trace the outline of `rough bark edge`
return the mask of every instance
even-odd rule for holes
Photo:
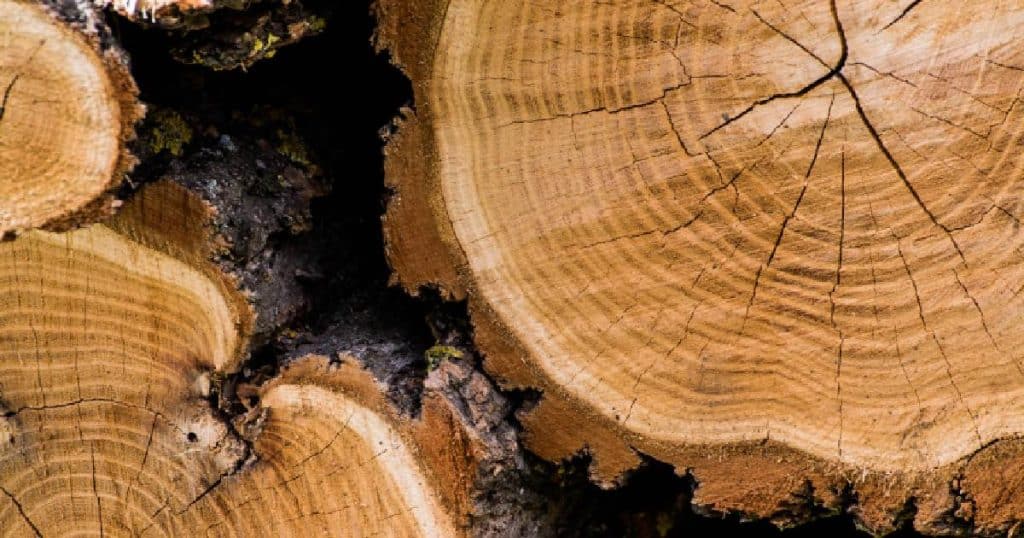
[[[428,394],[424,399],[421,415],[415,419],[406,416],[386,399],[386,387],[377,381],[355,356],[347,355],[340,357],[340,362],[321,355],[308,355],[294,360],[284,367],[279,375],[261,388],[261,395],[281,384],[314,385],[344,394],[386,419],[405,441],[407,447],[422,464],[421,470],[439,496],[438,505],[446,510],[459,536],[468,536],[472,506],[469,489],[475,480],[475,471],[484,455],[485,448],[479,440],[475,439],[445,398],[439,393]]]
[[[597,413],[556,384],[526,359],[528,354],[495,312],[474,292],[475,284],[444,208],[429,98],[435,50],[449,0],[377,0],[374,9],[378,22],[375,46],[392,54],[392,62],[412,80],[417,103],[414,117],[397,123],[401,130],[386,146],[385,172],[387,185],[395,191],[383,220],[388,260],[393,270],[392,280],[415,296],[421,288],[437,287],[448,300],[468,298],[475,342],[485,357],[485,367],[505,389],[534,388],[544,393],[538,406],[520,412],[526,447],[548,460],[564,460],[582,452],[592,456],[591,478],[606,489],[619,485],[646,455],[673,465],[678,474],[691,474],[698,483],[693,500],[696,510],[712,515],[738,514],[745,518],[769,519],[781,526],[793,525],[823,514],[849,512],[866,528],[880,534],[907,525],[931,534],[1006,535],[1024,525],[1024,473],[1006,470],[1024,467],[1024,436],[994,441],[959,461],[919,473],[882,473],[830,462],[771,440],[714,445],[674,446],[624,430],[619,423]]]
[[[433,59],[433,50],[423,50],[418,43],[437,43],[447,5],[441,0],[406,2],[399,0],[378,0],[372,8],[379,25],[374,36],[374,42],[378,52],[388,51],[394,64],[407,74],[412,82],[416,109],[404,109],[405,120],[396,120],[394,127],[397,131],[385,140],[385,184],[393,193],[382,218],[386,255],[392,270],[391,284],[398,284],[413,296],[418,296],[422,288],[435,288],[445,299],[458,301],[466,298],[465,272],[466,259],[456,240],[451,224],[445,216],[444,202],[441,196],[431,109],[427,98]]]
[[[61,28],[72,39],[84,39],[89,48],[94,51],[106,69],[114,100],[118,101],[120,130],[119,137],[120,152],[109,179],[102,192],[96,197],[70,213],[52,218],[38,227],[51,231],[65,231],[96,222],[112,215],[120,204],[114,193],[138,161],[129,148],[130,143],[136,139],[135,127],[145,115],[146,108],[139,100],[139,90],[130,71],[130,63],[127,54],[120,48],[110,30],[104,23],[98,10],[85,0],[44,0],[40,2],[21,0],[24,4],[35,5],[62,23]]]

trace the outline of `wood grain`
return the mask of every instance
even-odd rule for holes
[[[60,6],[59,11],[39,2],[4,0],[0,2],[0,235],[41,227],[62,228],[97,220],[112,213],[113,199],[108,192],[121,182],[134,161],[124,146],[134,135],[133,126],[143,113],[122,52],[102,40],[97,31],[99,15],[88,7]]]
[[[401,192],[431,191],[415,198],[436,221],[426,232],[404,227],[390,254],[400,282],[426,280],[424,267],[448,290],[452,277],[421,261],[425,247],[455,261],[460,286],[468,290],[478,337],[491,370],[509,385],[541,388],[545,398],[524,420],[532,448],[552,459],[586,448],[595,456],[594,477],[611,484],[647,453],[693,471],[716,507],[769,515],[809,479],[827,504],[843,502],[825,489],[851,482],[888,515],[863,516],[883,528],[910,498],[939,497],[974,454],[1002,440],[1012,444],[1024,429],[1024,371],[1018,351],[1022,343],[1021,165],[1023,57],[1018,43],[1024,8],[1012,2],[785,1],[636,0],[511,3],[454,0],[421,6],[383,1],[382,46],[391,47],[416,86],[418,130],[431,130],[416,154],[434,156],[414,172],[396,165],[389,180]],[[433,40],[407,38],[394,18],[418,13]],[[740,468],[748,479],[731,482]],[[710,482],[730,479],[726,490]]]
[[[211,395],[247,356],[254,315],[233,278],[210,261],[221,246],[210,236],[212,209],[177,183],[159,182],[145,187],[115,219],[67,233],[31,231],[0,247],[0,535],[17,537],[81,535],[114,536],[462,536],[473,467],[473,446],[445,401],[427,401],[418,420],[400,414],[383,396],[383,389],[353,361],[311,356],[291,362],[278,377],[254,391],[250,412],[231,421],[211,405]]]

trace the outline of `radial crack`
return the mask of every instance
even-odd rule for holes
[[[868,64],[863,62],[854,62],[849,65],[851,65],[865,68],[878,75],[887,77],[912,87],[916,89],[918,86],[909,80],[898,76],[893,71],[883,72]]]
[[[559,119],[567,119],[599,113],[615,114],[632,110],[642,109],[661,102],[672,93],[692,84],[693,79],[698,77],[688,76],[687,81],[671,86],[662,88],[661,95],[639,102],[615,107],[611,107],[602,105],[579,111],[555,113],[548,116],[515,120],[497,125],[495,129],[503,129],[509,126],[548,122]]]
[[[29,525],[33,532],[38,538],[42,538],[43,536],[39,529],[30,518],[29,518],[22,505],[14,495],[4,487],[0,486],[0,491],[11,500],[20,515],[27,525]]]
[[[803,184],[792,209],[783,219],[772,249],[765,263],[758,268],[751,296],[746,307],[740,333],[744,331],[749,316],[749,312],[756,299],[762,275],[765,269],[769,268],[783,239],[790,220],[794,218],[806,193],[810,176],[814,170],[831,116],[831,112],[835,101],[835,94],[832,95],[826,118],[821,129],[817,143],[806,173]]]
[[[758,20],[779,35],[796,46],[819,62],[821,64],[827,69],[833,69],[820,57],[800,42],[783,31],[765,19],[755,10],[751,8],[751,11]]]
[[[868,117],[859,97],[853,86],[842,72],[848,57],[848,42],[845,34],[845,30],[839,17],[835,0],[831,0],[830,7],[841,46],[841,53],[840,58],[836,65],[821,79],[804,88],[808,92],[827,80],[834,77],[840,80],[853,99],[858,115],[878,147],[921,209],[935,225],[945,232],[962,261],[966,262],[964,254],[952,234],[950,229],[941,223],[935,215],[928,208],[920,195],[909,180],[906,174],[893,155],[886,146],[878,132]],[[826,65],[824,61],[805,46],[764,19],[754,11],[755,16],[770,28],[789,41],[793,43],[820,63]],[[762,101],[767,102],[773,100],[775,96],[760,100],[752,105],[738,116],[715,128],[712,132],[721,128],[749,112]],[[918,0],[905,10],[904,15],[920,1]]]
[[[716,0],[709,0],[711,3],[725,10],[729,11],[736,14],[736,10],[731,6],[727,4],[720,2]]]
[[[954,128],[965,132],[986,142],[991,148],[991,143],[988,137],[991,131],[992,127],[989,128],[989,133],[983,134],[970,128],[970,127],[956,123],[951,120],[935,115],[929,113],[913,106],[907,107],[914,112],[922,116],[947,125]]]
[[[837,77],[844,85],[853,99],[856,110],[863,124],[876,144],[919,207],[927,216],[932,223],[946,234],[960,258],[966,265],[966,259],[963,252],[949,228],[941,223],[932,211],[928,208],[923,199],[910,181],[907,175],[883,141],[878,132],[868,117],[859,97],[853,86],[841,72]]]
[[[986,317],[977,300],[970,292],[966,285],[961,279],[958,271],[954,267],[953,272],[955,279],[961,288],[965,295],[969,298],[978,314],[984,330],[993,346],[997,351],[1001,351],[999,346],[989,328]]]
[[[842,24],[839,18],[835,0],[831,0],[830,7],[834,23],[839,36],[841,49],[840,56],[835,65],[830,68],[827,63],[809,49],[762,18],[757,12],[752,10],[755,16],[773,30],[789,41],[793,43],[811,56],[829,70],[823,75],[814,81],[795,91],[778,93],[765,97],[754,102],[735,116],[729,117],[723,122],[703,135],[699,139],[703,140],[718,131],[744,117],[755,109],[778,99],[796,98],[804,96],[836,76],[841,76],[841,70],[845,67],[848,57],[848,47]]]
[[[182,509],[174,513],[181,515],[187,512],[196,504],[216,489],[223,481],[226,477],[235,473],[236,469],[233,468],[220,474],[216,480],[211,483],[197,496]]]
[[[893,341],[898,363],[905,380],[908,386],[914,394],[920,414],[924,415],[924,407],[919,392],[913,383],[910,376],[905,363],[900,345],[900,333],[898,324],[893,323],[892,328],[894,333],[894,337]],[[879,298],[878,287],[878,281],[875,269],[877,264],[876,251],[876,242],[872,241],[868,251],[870,259],[870,272],[872,279],[872,288],[874,300],[873,308],[876,325],[880,326],[881,322],[879,318],[878,307]],[[872,203],[869,200],[868,204],[870,216],[873,224],[874,232],[873,236],[876,237],[880,231]]]
[[[661,100],[660,102],[664,110],[669,123],[670,128],[675,136],[680,146],[688,157],[697,157],[703,154],[699,153],[694,153],[688,148],[683,138],[678,129],[665,101]]]
[[[39,42],[39,43],[32,51],[21,65],[18,67],[19,71],[12,79],[3,92],[2,101],[0,101],[0,120],[2,120],[7,109],[7,106],[15,85],[21,77],[21,70],[28,66],[34,59],[38,53],[46,44],[48,40],[44,39]]]
[[[916,7],[923,1],[921,0],[914,0],[905,8],[904,8],[900,14],[885,26],[881,30],[886,30],[901,20],[906,16]]]
[[[778,99],[785,99],[801,97],[806,95],[826,82],[835,76],[836,72],[830,71],[811,83],[796,91],[779,93],[774,94],[756,101],[744,109],[735,116],[730,117],[720,124],[699,137],[700,140],[705,139],[718,131],[739,120],[760,106],[767,104]]]
[[[798,102],[766,136],[760,141],[756,144],[755,148],[763,145],[776,134],[777,131],[784,126],[800,106],[801,106],[802,102]]]
[[[13,77],[11,81],[7,86],[3,94],[2,101],[0,101],[0,120],[2,120],[6,111],[9,99],[12,93],[14,87],[20,78],[21,74],[18,74]]]
[[[982,437],[977,425],[977,416],[964,399],[962,392],[959,387],[954,378],[952,370],[952,365],[943,347],[936,334],[929,326],[926,320],[918,286],[904,254],[901,245],[900,238],[891,232],[896,241],[897,249],[906,273],[912,285],[918,309],[919,318],[923,328],[929,333],[937,347],[945,363],[947,376],[951,386],[956,394],[958,399],[971,419],[973,428],[980,447],[983,445]]]
[[[96,500],[97,510],[97,519],[99,527],[100,537],[105,536],[102,505],[100,496],[98,492],[96,473],[95,452],[94,446],[90,441],[91,480],[92,490]]]
[[[838,459],[841,463],[843,453],[842,446],[844,427],[844,420],[841,375],[843,359],[843,350],[845,342],[845,338],[840,331],[840,339],[837,353],[836,366],[836,396],[838,403],[839,429],[837,440],[837,445]]]
[[[836,328],[835,317],[835,306],[834,295],[841,283],[841,277],[843,262],[845,239],[846,198],[845,163],[845,148],[842,149],[841,156],[841,200],[840,231],[839,246],[835,278],[832,289],[828,293],[830,305],[830,322],[833,328]],[[839,336],[842,337],[841,331]]]
[[[830,121],[831,113],[835,100],[835,94],[833,94],[828,110],[826,118],[821,130],[810,162],[805,176],[803,185],[792,210],[784,219],[778,235],[766,263],[766,267],[770,266],[784,237],[789,221],[794,218],[799,208],[806,193],[810,177],[816,164],[824,138],[827,129]]]

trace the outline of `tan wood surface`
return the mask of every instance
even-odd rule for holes
[[[398,190],[386,221],[395,280],[412,290],[431,285],[456,298],[468,293],[477,333],[490,369],[509,385],[543,389],[541,405],[523,417],[530,447],[553,460],[585,449],[593,455],[595,479],[613,483],[648,453],[699,479],[698,503],[770,515],[810,483],[817,498],[836,505],[845,483],[859,493],[864,518],[883,529],[915,498],[922,526],[950,510],[965,484],[978,484],[979,525],[1005,525],[1014,480],[988,481],[978,462],[1003,459],[1024,428],[1024,367],[1019,350],[1024,339],[1021,174],[1024,7],[1014,2],[652,0],[503,2],[382,1],[380,40],[415,82],[416,106],[389,147],[388,182]]]
[[[134,136],[133,126],[142,113],[136,99],[136,89],[121,53],[92,33],[91,23],[68,22],[38,2],[3,0],[0,4],[0,171],[0,235],[45,226],[60,228],[94,220],[112,211],[112,198],[106,193],[120,182],[133,161],[125,149],[126,142]],[[82,10],[82,17],[97,16]]]
[[[211,390],[239,368],[252,324],[251,310],[232,280],[209,261],[216,247],[210,238],[210,208],[175,183],[148,185],[114,220],[62,234],[34,230],[0,245],[0,388],[3,408],[0,420],[0,536],[456,536],[462,532],[455,517],[466,505],[467,480],[449,473],[467,472],[456,458],[470,450],[447,407],[431,399],[418,420],[403,417],[382,397],[382,389],[354,363],[310,357],[293,362],[281,375],[257,391],[251,413],[232,423],[211,406]]]

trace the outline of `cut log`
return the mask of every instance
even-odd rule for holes
[[[710,509],[771,517],[799,498],[838,509],[851,503],[868,526],[883,531],[911,513],[921,529],[938,530],[958,518],[986,531],[1004,531],[1024,515],[1014,491],[1024,423],[1024,368],[1016,351],[1024,338],[1019,318],[1024,280],[1020,93],[1024,61],[1018,42],[1024,7],[1002,2],[947,3],[834,0],[829,2],[653,1],[499,3],[381,0],[379,41],[414,80],[416,107],[388,148],[388,181],[396,190],[385,225],[396,280],[413,292],[430,285],[456,298],[468,294],[485,366],[508,386],[542,389],[542,403],[523,417],[530,448],[554,460],[588,449],[597,481],[615,484],[645,453],[692,472],[700,484],[694,501]]]
[[[295,530],[317,530],[333,536],[359,529],[351,534],[398,536],[456,536],[464,534],[461,530],[469,507],[467,487],[473,480],[476,447],[456,421],[448,402],[436,394],[425,399],[423,413],[417,422],[398,415],[385,399],[378,383],[350,357],[340,365],[332,364],[326,357],[310,356],[293,363],[275,380],[262,389],[261,405],[270,413],[255,447],[256,453],[274,456],[252,470],[253,492],[294,476],[304,478],[301,484],[287,488],[278,487],[282,499],[295,498],[311,519]],[[259,535],[268,525],[254,524],[235,533],[239,536]],[[223,493],[235,505],[245,502],[245,488]],[[269,498],[263,505],[250,508],[254,516],[275,505]],[[301,515],[284,512],[277,517]],[[249,520],[242,513],[236,519]]]
[[[135,163],[124,147],[134,135],[133,125],[143,113],[122,52],[114,45],[102,20],[88,4],[69,2],[30,2],[19,0],[0,0],[0,121],[0,169],[5,173],[0,184],[0,235],[39,227],[64,228],[95,220],[111,213],[113,198],[106,194],[121,182],[126,171]]]
[[[441,401],[426,406],[416,421],[393,412],[368,374],[351,364],[338,364],[316,357],[299,360],[259,391],[250,414],[230,423],[209,402],[226,376],[239,368],[253,323],[251,310],[233,282],[211,261],[211,208],[177,184],[162,181],[147,187],[112,221],[64,234],[34,231],[0,245],[0,384],[3,388],[0,457],[0,529],[17,536],[53,536],[82,533],[112,536],[168,535],[273,536],[352,535],[450,536],[462,533],[455,509],[467,505],[463,474],[473,469],[472,446]]]

